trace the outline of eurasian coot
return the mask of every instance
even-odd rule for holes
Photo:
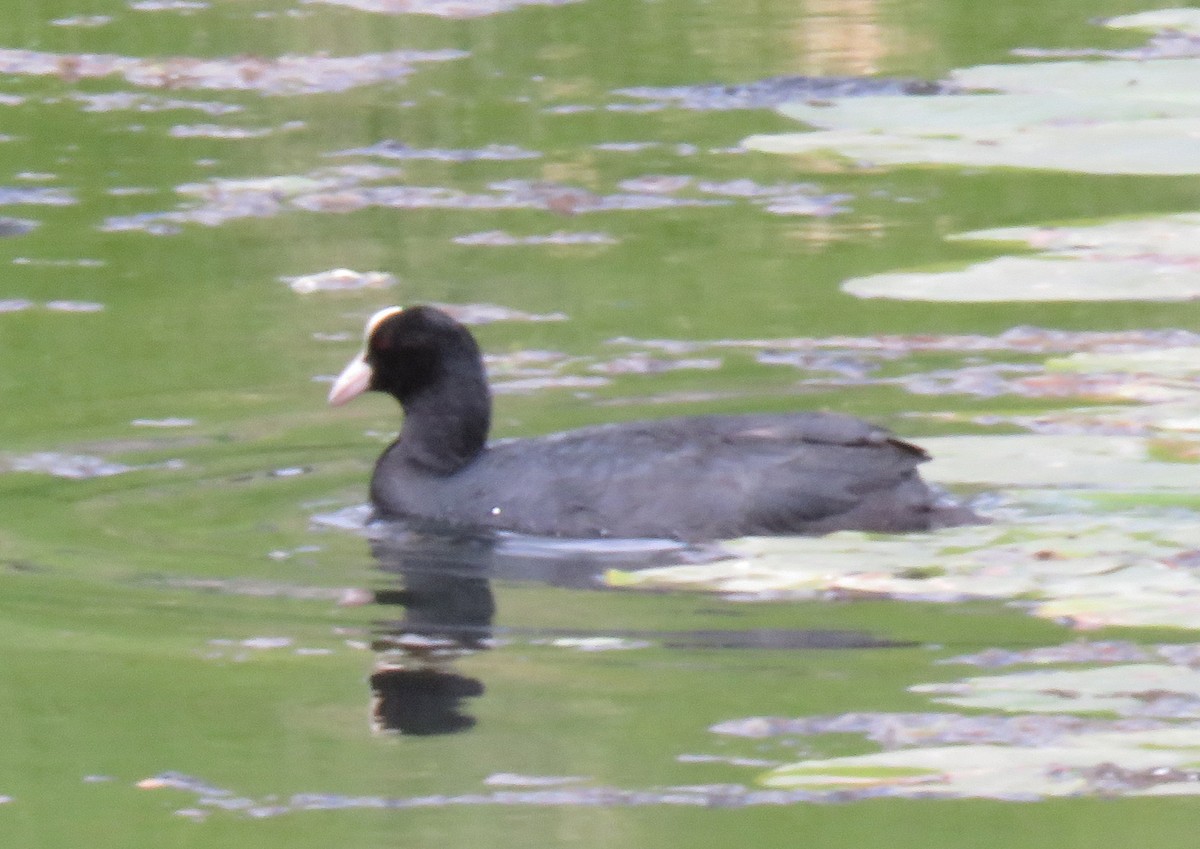
[[[480,350],[470,332],[444,312],[430,306],[391,307],[375,313],[366,324],[364,350],[337,376],[328,401],[339,406],[366,390],[386,392],[397,399],[405,412],[400,435],[376,462],[370,497],[381,514],[543,535],[569,537],[648,537],[700,541],[758,534],[816,534],[841,529],[909,531],[978,520],[968,509],[943,504],[919,477],[916,467],[930,457],[921,449],[857,418],[827,413],[711,415],[595,426],[543,437],[499,441],[487,446],[491,400]]]

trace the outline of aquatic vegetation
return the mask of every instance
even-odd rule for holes
[[[868,166],[927,165],[1029,168],[1100,174],[1182,175],[1200,173],[1200,158],[1190,141],[1200,123],[1200,101],[1192,84],[1200,68],[1194,44],[1183,58],[1153,58],[1145,51],[1115,54],[1122,58],[980,66],[955,70],[948,76],[952,96],[870,97],[825,96],[790,99],[778,106],[780,113],[816,128],[812,132],[750,136],[742,143],[750,149],[783,154],[833,154]],[[1134,26],[1159,27],[1176,32],[1181,15],[1168,13],[1158,18],[1146,17]],[[1129,19],[1112,19],[1108,26],[1129,25]]]
[[[225,836],[262,846],[363,845],[474,843],[675,846],[736,826],[739,841],[773,847],[806,833],[835,849],[897,837],[938,847],[979,823],[983,803],[911,803],[912,797],[1036,800],[1038,805],[987,805],[982,842],[1034,835],[1047,845],[1193,845],[1194,822],[1158,803],[1123,798],[1119,808],[1055,798],[1195,792],[1195,633],[1200,392],[1192,283],[1195,225],[1186,182],[1049,170],[887,167],[884,156],[765,157],[736,145],[746,135],[784,130],[788,119],[762,111],[800,100],[812,115],[891,109],[928,146],[943,128],[990,155],[986,108],[1004,129],[1038,124],[1097,168],[1107,137],[1117,166],[1184,167],[1195,102],[1187,66],[1160,62],[1196,55],[1186,14],[1166,12],[1093,50],[1066,8],[971,9],[980,40],[960,45],[916,3],[882,10],[846,51],[835,41],[845,17],[716,1],[682,16],[666,6],[483,2],[130,4],[97,0],[84,8],[15,7],[1,26],[6,171],[0,334],[6,404],[0,568],[9,773],[0,785],[4,845],[42,845],[83,832],[101,847]],[[368,406],[337,422],[322,412],[320,376],[361,343],[361,320],[384,300],[437,302],[482,330],[503,436],[679,412],[836,407],[885,423],[934,449],[930,472],[996,520],[973,535],[733,542],[720,554],[671,546],[617,552],[505,537],[497,553],[495,638],[488,652],[386,650],[376,590],[391,583],[370,568],[365,476],[396,419]],[[1074,300],[1084,284],[1055,282],[1060,301],[917,302],[847,297],[838,285],[889,271],[938,270],[992,253],[1123,273],[1168,302]],[[470,733],[416,739],[377,735],[375,671],[385,660],[439,665]],[[945,79],[777,77],[838,62],[932,77],[1009,51],[1014,42],[1074,46],[1103,62],[966,67]],[[1070,629],[1107,628],[1104,643],[1071,640]],[[594,575],[610,570],[623,591],[595,592]],[[893,763],[845,761],[879,750]]]
[[[1200,214],[1185,214],[1072,226],[1014,227],[970,232],[949,236],[950,240],[1026,244],[1039,252],[1033,256],[1003,256],[955,271],[887,273],[851,279],[841,284],[844,291],[862,298],[883,297],[910,300],[970,302],[1192,300],[1200,295]]]
[[[649,101],[656,108],[673,107],[704,111],[771,108],[801,98],[817,100],[879,96],[889,97],[948,94],[956,90],[952,84],[920,80],[865,77],[780,76],[745,83],[727,84],[707,84],[665,87],[636,87],[616,89],[613,94]]]
[[[1177,523],[1169,512],[1114,515],[1045,514],[1047,504],[1030,495],[1043,515],[997,510],[995,524],[982,528],[953,528],[896,539],[844,532],[817,539],[748,539],[724,545],[731,560],[607,574],[608,584],[619,587],[669,588],[718,593],[747,601],[787,598],[875,598],[944,603],[987,598],[1008,601],[1033,614],[1084,630],[1115,625],[1192,627],[1200,592],[1200,577],[1176,565],[1181,554],[1200,547],[1200,536]],[[1059,491],[1073,487],[1095,496],[1097,486],[1109,493],[1119,492],[1114,482],[1125,481],[1129,492],[1191,491],[1195,466],[1146,459],[1144,442],[1129,438],[1016,436],[925,439],[936,459],[928,467],[928,478],[945,483],[1016,487],[1045,487],[1061,500]],[[1020,460],[1029,456],[1040,458],[1035,465]]]

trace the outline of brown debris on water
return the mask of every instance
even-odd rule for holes
[[[184,89],[254,91],[264,95],[295,95],[346,91],[357,87],[402,79],[413,73],[419,64],[466,58],[467,52],[449,49],[426,51],[405,50],[340,57],[323,54],[307,55],[287,54],[279,57],[243,56],[220,58],[175,57],[153,58],[129,57],[111,54],[65,54],[0,47],[0,73],[19,76],[56,76],[68,82],[119,75],[133,85],[157,89]]]

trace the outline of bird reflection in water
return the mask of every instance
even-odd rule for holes
[[[403,617],[378,621],[372,645],[378,657],[370,682],[373,694],[373,722],[376,730],[418,735],[444,734],[469,730],[475,723],[475,718],[463,712],[464,700],[482,695],[485,686],[478,680],[447,669],[454,659],[490,648],[495,604],[488,578],[494,551],[494,539],[486,533],[450,532],[440,528],[422,528],[388,522],[375,526],[371,546],[378,567],[392,583],[375,591],[375,603],[404,607]]]
[[[726,556],[718,547],[692,546],[668,540],[568,540],[532,537],[483,529],[452,529],[422,521],[377,520],[369,525],[372,553],[387,582],[373,593],[375,603],[403,608],[403,616],[376,621],[372,645],[377,657],[371,679],[375,730],[415,735],[447,734],[469,730],[477,721],[466,712],[467,700],[484,695],[484,683],[454,670],[455,661],[493,647],[496,607],[490,580],[537,584],[571,590],[603,590],[602,574],[609,568],[637,569],[683,562],[702,562]],[[602,632],[507,625],[502,632],[506,642],[525,640],[538,643],[560,639],[616,639],[680,650],[791,651],[836,650],[912,646],[911,642],[894,640],[859,631],[794,628],[726,627],[700,630],[606,629]]]
[[[483,529],[450,528],[432,521],[377,519],[368,525],[372,553],[387,582],[373,593],[376,604],[403,607],[403,617],[377,621],[372,644],[377,660],[370,681],[373,693],[373,720],[376,730],[421,735],[461,732],[473,727],[476,719],[464,712],[465,701],[485,693],[483,682],[451,670],[455,660],[491,648],[496,607],[490,581],[494,578],[571,589],[600,589],[602,572],[614,566],[640,568],[714,556],[710,550],[665,540],[635,540],[575,541],[532,537]]]

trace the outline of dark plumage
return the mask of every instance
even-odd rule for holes
[[[828,413],[713,415],[596,426],[538,438],[506,440],[486,445],[492,406],[479,347],[466,328],[434,307],[381,309],[367,324],[365,351],[347,366],[331,389],[330,404],[342,404],[367,389],[393,394],[405,411],[400,437],[378,459],[371,484],[372,500],[382,514],[564,537],[659,537],[695,541],[754,534],[823,533],[840,529],[908,531],[977,520],[966,508],[941,505],[916,471],[929,456],[921,449],[859,419]]]

